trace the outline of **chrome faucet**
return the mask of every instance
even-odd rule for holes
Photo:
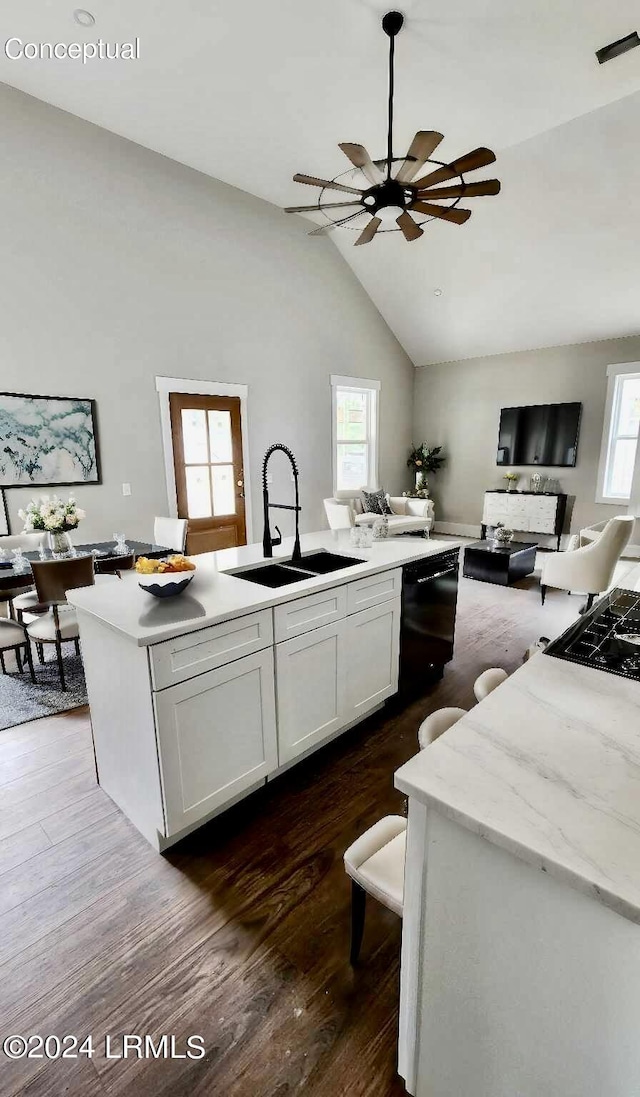
[[[273,557],[273,547],[282,544],[282,536],[279,526],[275,526],[278,536],[272,538],[269,521],[269,509],[279,509],[295,511],[295,539],[292,557],[292,561],[300,561],[302,558],[299,533],[299,516],[301,509],[299,501],[298,469],[294,455],[288,447],[281,443],[276,443],[268,448],[263,461],[262,477],[263,485],[263,502],[264,518],[263,551],[265,557]],[[275,451],[282,451],[288,458],[292,467],[295,489],[295,505],[270,503],[267,482],[267,467],[270,458]]]

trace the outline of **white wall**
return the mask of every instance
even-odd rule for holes
[[[576,467],[571,469],[549,469],[547,474],[558,479],[564,491],[575,498],[571,526],[573,530],[614,516],[622,507],[595,503],[597,473],[602,435],[607,381],[606,368],[611,363],[640,361],[640,336],[466,360],[424,367],[416,370],[413,437],[415,442],[425,440],[432,444],[445,446],[447,465],[429,480],[436,502],[438,520],[462,524],[480,524],[484,490],[505,486],[502,477],[504,470],[496,466],[499,415],[501,407],[571,401],[580,401],[583,405]],[[523,472],[520,487],[528,487],[528,475],[536,469],[515,470]]]
[[[141,538],[151,536],[153,515],[167,512],[155,375],[248,383],[255,536],[261,538],[259,463],[267,446],[278,439],[290,445],[300,463],[303,529],[324,527],[321,499],[331,492],[330,374],[360,375],[381,380],[381,482],[393,492],[404,486],[406,453],[410,435],[413,370],[407,357],[330,240],[308,238],[309,223],[7,87],[0,86],[3,155],[0,161],[0,295],[4,320],[0,330],[0,390],[96,398],[104,484],[74,490],[88,517],[81,530],[83,539],[110,537],[117,527]],[[7,490],[12,532],[21,528],[15,512],[35,491]],[[274,492],[290,492],[290,480],[274,459]],[[121,483],[131,482],[132,497],[122,497]],[[280,526],[291,528],[285,514]]]

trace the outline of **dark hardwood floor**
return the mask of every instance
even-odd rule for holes
[[[348,964],[349,888],[341,863],[345,846],[383,814],[404,811],[403,799],[393,789],[393,771],[417,751],[417,726],[428,712],[447,704],[472,706],[472,684],[479,672],[492,664],[515,670],[527,645],[542,633],[556,634],[574,618],[581,600],[552,591],[543,610],[532,579],[506,590],[467,580],[461,582],[456,658],[429,696],[403,710],[393,704],[212,823],[164,857],[155,854],[94,782],[88,711],[83,709],[0,732],[0,1037],[22,1034],[94,1036],[94,1058],[8,1061],[1,1053],[0,1096],[49,1097],[205,1097],[281,1097],[303,1091],[316,1097],[395,1097],[405,1092],[395,1070],[401,925],[397,917],[370,901],[360,965],[354,972]],[[103,1039],[110,1033],[117,1052],[122,1034],[175,1035],[178,1052],[193,1033],[204,1037],[205,1059],[106,1059]]]

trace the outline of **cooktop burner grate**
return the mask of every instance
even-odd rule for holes
[[[640,593],[617,588],[598,601],[594,607],[560,637],[546,648],[546,654],[640,681]]]

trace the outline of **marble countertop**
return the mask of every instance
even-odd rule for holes
[[[539,653],[515,673],[438,740],[403,766],[396,774],[396,786],[405,793],[418,798],[475,833],[599,901],[633,922],[640,923],[640,683]],[[633,567],[618,586],[640,590],[640,567]]]
[[[415,537],[393,537],[374,543],[370,549],[354,549],[349,542],[349,530],[320,532],[301,535],[302,554],[322,549],[355,557],[363,562],[342,570],[273,589],[227,574],[231,570],[264,562],[262,544],[256,544],[194,556],[197,567],[193,580],[185,592],[174,599],[158,600],[140,588],[135,572],[123,573],[123,578],[68,592],[68,601],[80,611],[90,614],[111,628],[124,634],[140,646],[154,644],[204,627],[289,601],[423,558],[449,551],[460,543],[453,540],[426,539]],[[294,540],[289,538],[274,550],[273,563],[290,559]]]

